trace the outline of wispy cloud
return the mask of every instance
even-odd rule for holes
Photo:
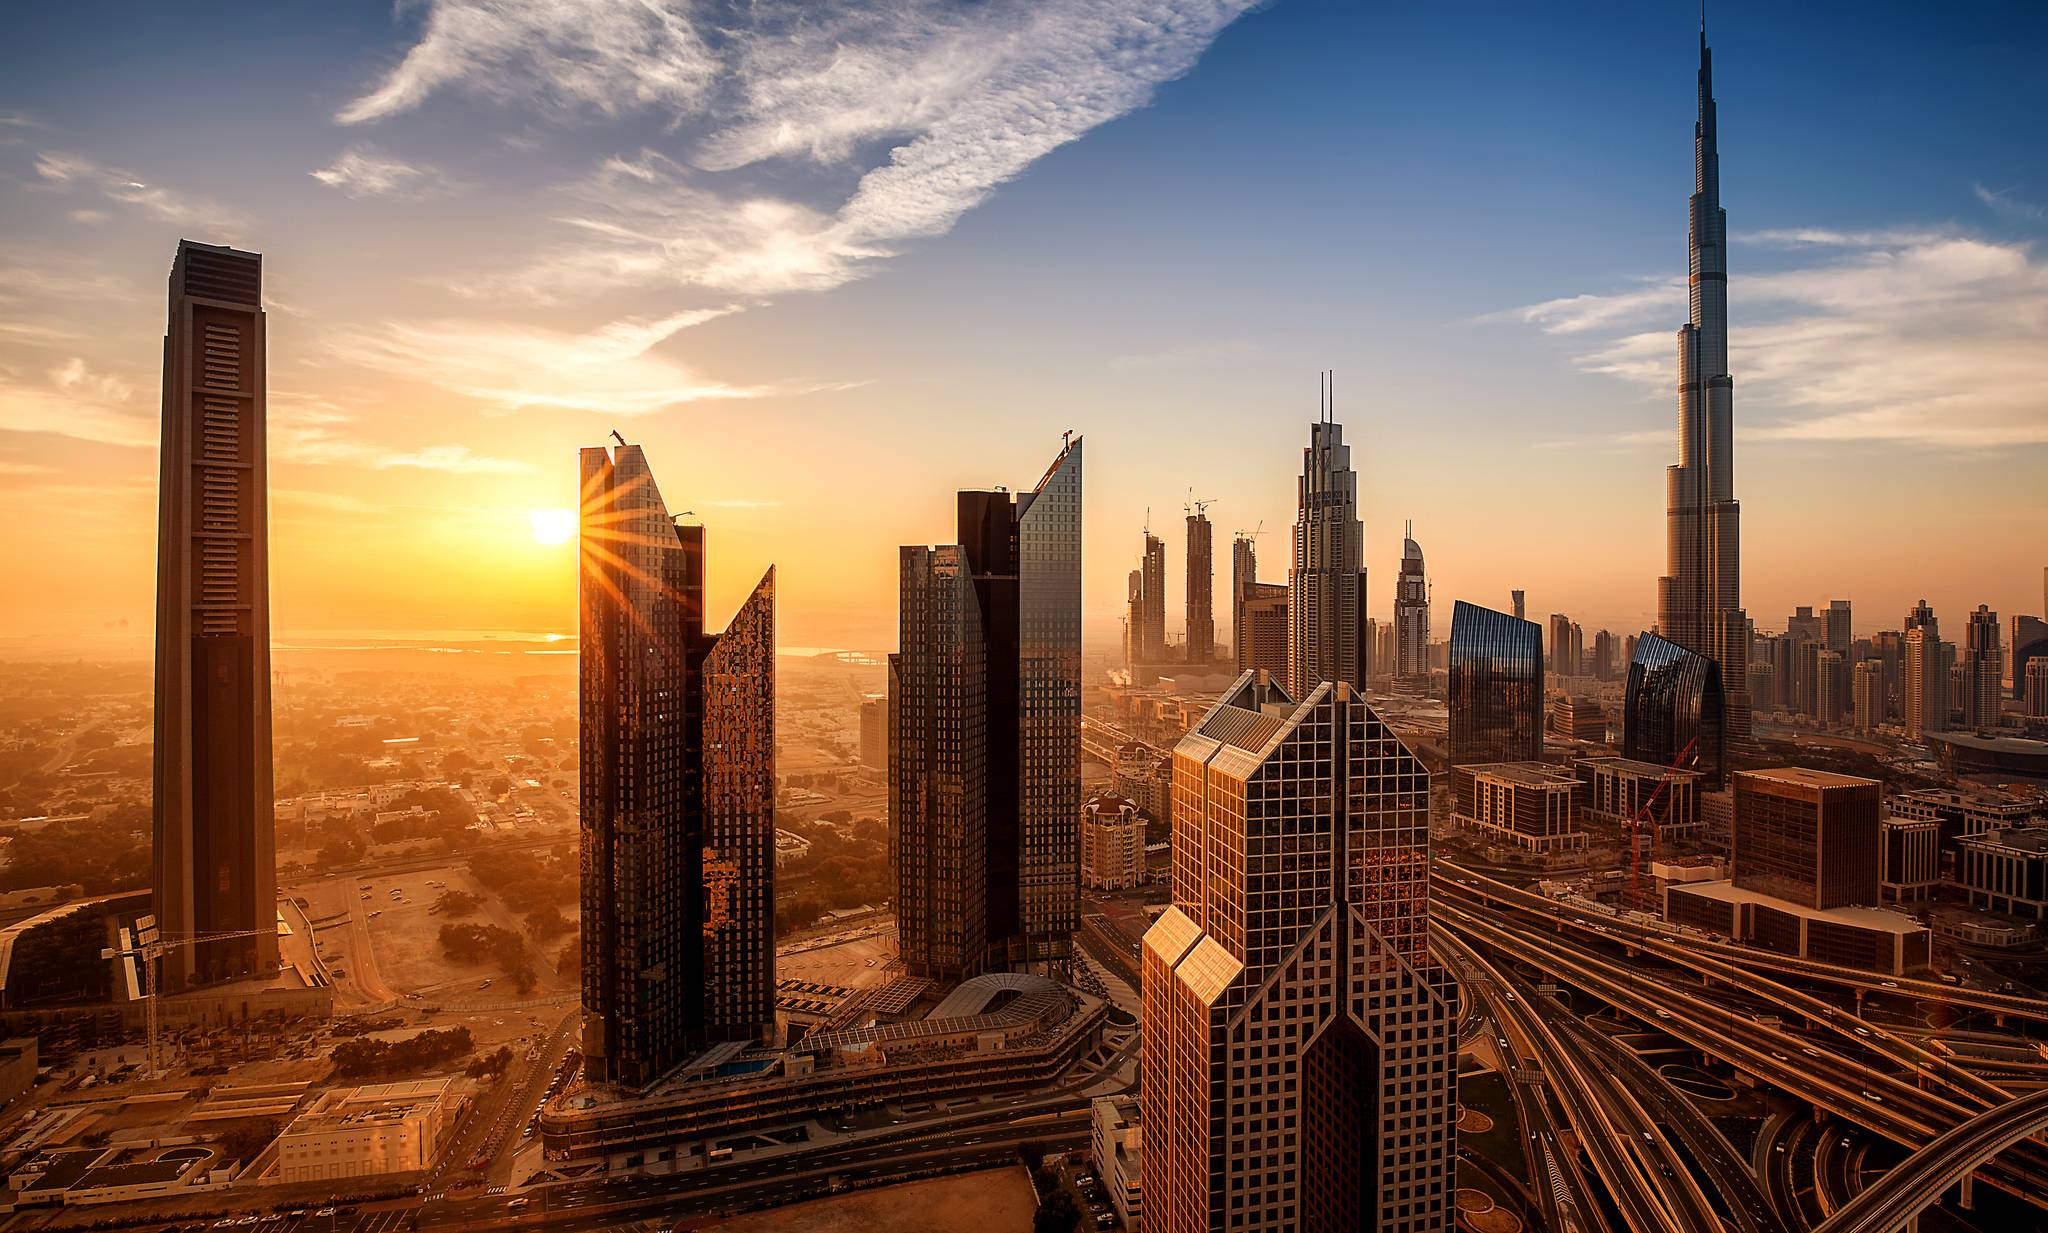
[[[330,401],[307,395],[279,391],[270,399],[268,429],[271,449],[279,459],[308,464],[348,464],[380,469],[420,469],[462,474],[530,472],[533,468],[525,462],[476,454],[463,444],[428,446],[410,450],[395,450],[375,445],[344,428],[356,418]]]
[[[1973,188],[1974,194],[1980,202],[1997,213],[2013,218],[2035,222],[2048,221],[2048,206],[2016,197],[2010,189],[1994,190],[1977,183]]]
[[[0,305],[35,305],[39,316],[45,314],[51,301],[99,305],[136,302],[145,298],[140,285],[104,273],[77,261],[52,262],[46,254],[22,250],[15,253],[0,254]]]
[[[466,446],[457,444],[433,446],[413,451],[388,454],[374,464],[380,469],[418,469],[468,474],[483,473],[525,473],[533,470],[531,464],[515,460],[478,455]]]
[[[118,376],[94,370],[82,360],[73,358],[44,373],[32,375],[0,367],[0,430],[57,435],[77,440],[131,447],[155,447],[157,440],[156,424],[133,406],[133,385]]]
[[[1608,329],[1641,320],[1669,317],[1674,311],[1682,313],[1687,302],[1684,279],[1659,279],[1619,293],[1581,294],[1487,314],[1477,319],[1482,322],[1514,321],[1532,325],[1549,334],[1577,334]]]
[[[111,201],[172,223],[230,232],[244,226],[239,216],[214,202],[162,186],[145,183],[134,174],[106,166],[81,155],[46,151],[35,158],[37,174],[51,187],[95,192]]]
[[[677,313],[656,319],[624,319],[581,335],[532,326],[505,326],[462,320],[390,324],[379,330],[341,334],[328,343],[337,357],[363,366],[426,381],[505,411],[533,408],[577,409],[625,416],[642,415],[692,401],[757,397],[764,388],[735,386],[699,376],[684,365],[655,352],[655,347],[680,331],[732,311],[726,307]]]
[[[354,145],[345,150],[328,166],[308,173],[312,178],[353,198],[391,197],[413,199],[444,191],[449,187],[438,171],[428,166],[411,164],[382,154],[368,145]]]
[[[571,234],[532,268],[489,289],[553,295],[627,286],[684,286],[755,297],[835,287],[859,276],[907,240],[943,234],[990,193],[1053,150],[1145,104],[1159,85],[1188,71],[1215,36],[1255,0],[1155,0],[1115,5],[1093,0],[1000,0],[967,6],[918,0],[881,6],[826,5],[764,0],[696,16],[694,6],[655,2],[613,7],[588,0],[432,0],[421,38],[401,64],[338,117],[347,124],[385,118],[418,105],[443,86],[508,98],[525,88],[529,102],[551,110],[660,110],[695,134],[686,158],[655,150],[608,161],[572,192]],[[770,161],[791,159],[859,172],[849,195],[807,199],[739,183],[733,173]]]
[[[1966,448],[2048,443],[2048,346],[2048,270],[2027,243],[2002,243],[1940,229],[1841,232],[1816,229],[1777,233],[1813,250],[1816,259],[1770,272],[1731,278],[1731,357],[1744,435],[1752,439],[1878,441]],[[1675,360],[1672,330],[1684,317],[1682,285],[1566,297],[1497,314],[1572,340],[1578,365],[1661,393],[1669,390]],[[1654,314],[1670,328],[1642,330]]]
[[[547,106],[616,115],[627,106],[667,105],[681,110],[696,106],[712,83],[716,64],[686,14],[690,4],[643,0],[625,4],[601,0],[431,0],[420,39],[372,90],[342,109],[336,120],[351,125],[384,119],[416,107],[437,90],[451,87],[498,98],[517,98],[536,91]]]

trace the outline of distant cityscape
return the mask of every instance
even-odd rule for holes
[[[954,524],[899,550],[894,652],[777,653],[777,565],[742,554],[756,583],[731,613],[707,611],[706,570],[721,527],[663,498],[660,458],[619,431],[577,452],[578,619],[574,657],[506,638],[467,654],[275,646],[271,627],[265,257],[188,239],[172,254],[163,355],[155,652],[149,673],[87,662],[1,665],[0,888],[0,1228],[681,1229],[896,1193],[910,1214],[830,1227],[925,1228],[942,1201],[1042,1230],[1749,1233],[2042,1228],[2048,1213],[2048,570],[2039,615],[1929,608],[1869,620],[1816,578],[1813,603],[1761,627],[1742,601],[1727,247],[1711,60],[1701,28],[1687,254],[1689,317],[1676,331],[1677,461],[1666,469],[1667,558],[1652,628],[1586,631],[1568,612],[1531,617],[1522,592],[1437,598],[1428,566],[1429,511],[1403,526],[1389,624],[1369,616],[1368,536],[1332,372],[1307,427],[1283,580],[1260,580],[1260,528],[1232,532],[1223,594],[1209,501],[1187,490],[1179,581],[1151,524],[1133,528],[1121,645],[1083,645],[1084,434],[987,468],[1010,485],[957,492]]]

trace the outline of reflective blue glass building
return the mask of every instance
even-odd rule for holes
[[[1724,785],[1725,707],[1719,664],[1651,631],[1642,633],[1629,672],[1625,699],[1623,751],[1626,757],[1665,766],[1674,764],[1703,773],[1706,790],[1718,790]]]
[[[1460,600],[1454,605],[1449,653],[1449,757],[1452,765],[1539,760],[1542,744],[1543,664],[1541,630],[1538,624]]]

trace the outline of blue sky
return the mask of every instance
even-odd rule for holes
[[[647,445],[665,490],[712,526],[715,580],[734,602],[768,559],[782,563],[785,641],[888,645],[896,543],[945,540],[954,487],[1031,482],[1071,426],[1089,437],[1087,605],[1093,635],[1111,629],[1148,507],[1177,569],[1179,508],[1193,488],[1225,532],[1263,525],[1264,576],[1279,579],[1315,371],[1330,366],[1362,479],[1375,612],[1389,609],[1401,520],[1415,518],[1442,606],[1528,588],[1532,607],[1623,630],[1646,624],[1662,555],[1662,466],[1671,459],[1670,332],[1681,320],[1697,11],[1684,5],[1238,4],[1209,0],[652,9],[540,0],[482,8],[440,0],[402,6],[61,4],[22,11],[0,65],[0,491],[78,510],[71,544],[0,528],[0,555],[45,595],[36,610],[0,612],[0,634],[148,622],[158,289],[179,234],[264,250],[270,278],[278,628],[561,626],[574,555],[525,541],[527,510],[573,504],[573,450],[616,426]],[[2037,5],[1719,5],[1711,13],[1734,274],[1731,303],[1747,607],[1769,629],[1795,604],[1853,598],[1859,631],[1890,626],[1923,594],[1956,623],[1968,606],[2037,612],[2048,525],[2048,207],[2048,11]]]

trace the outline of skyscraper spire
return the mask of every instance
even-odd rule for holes
[[[1740,599],[1739,507],[1733,493],[1732,380],[1728,367],[1726,217],[1720,203],[1717,118],[1703,6],[1695,138],[1695,190],[1689,202],[1689,322],[1678,331],[1678,463],[1667,470],[1667,574],[1658,583],[1658,633],[1719,663],[1728,698],[1728,731],[1731,739],[1746,739],[1750,728],[1747,683],[1748,630]]]

